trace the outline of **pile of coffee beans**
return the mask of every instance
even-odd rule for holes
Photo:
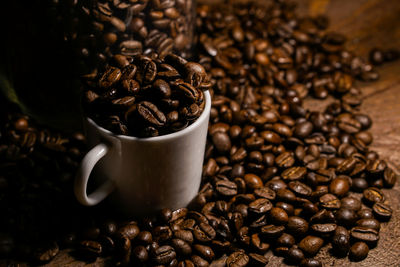
[[[399,176],[369,146],[373,137],[368,130],[373,122],[368,115],[360,113],[361,93],[356,86],[356,80],[373,81],[379,77],[372,65],[345,49],[345,36],[327,31],[328,21],[325,17],[298,18],[293,3],[279,0],[265,4],[253,3],[220,6],[200,5],[197,10],[198,60],[204,67],[170,54],[161,60],[155,53],[137,56],[112,54],[110,63],[104,72],[87,77],[86,110],[96,122],[115,133],[139,136],[151,136],[170,132],[176,117],[180,128],[191,122],[188,115],[201,108],[202,89],[209,88],[213,97],[201,190],[189,207],[173,211],[167,208],[154,217],[138,218],[119,218],[104,206],[83,210],[78,205],[71,210],[72,194],[71,178],[81,158],[83,139],[81,135],[65,138],[48,130],[35,129],[29,118],[21,115],[7,115],[0,129],[0,208],[6,219],[0,223],[0,252],[0,256],[9,257],[23,255],[38,262],[50,261],[58,252],[60,247],[73,247],[78,258],[93,262],[98,256],[111,258],[111,266],[264,266],[268,264],[267,252],[272,251],[290,264],[304,266],[323,266],[317,255],[322,247],[331,246],[332,256],[347,257],[354,261],[363,260],[378,243],[381,224],[391,219],[392,209],[381,188],[392,188]],[[370,62],[376,66],[399,57],[398,51],[373,49],[370,55]],[[310,96],[331,101],[317,112],[305,108],[303,99]],[[49,231],[54,241],[37,247],[34,240],[41,240]],[[147,5],[143,10],[159,1],[129,1],[127,5]],[[117,26],[123,27],[116,19],[112,19]],[[176,3],[180,1],[162,1],[166,3]],[[63,192],[71,193],[68,198]],[[34,236],[27,238],[27,232]]]
[[[193,0],[140,0],[136,1],[122,0],[109,1],[101,0],[90,1],[86,0],[74,1],[72,7],[75,11],[74,23],[80,26],[75,28],[73,36],[77,51],[84,64],[93,71],[102,63],[107,62],[114,54],[120,54],[131,56],[152,51],[162,55],[172,52],[176,53],[187,58],[191,51],[194,35],[194,24],[195,4]]]
[[[173,211],[164,208],[156,218],[141,218],[120,224],[108,221],[106,225],[99,222],[86,231],[97,236],[80,240],[78,249],[82,256],[91,258],[112,253],[117,263],[124,265],[133,263],[138,266],[210,266],[265,266],[268,262],[265,253],[271,250],[277,255],[284,257],[286,263],[303,266],[323,266],[315,256],[323,246],[330,244],[333,256],[344,257],[348,255],[351,260],[358,261],[364,259],[379,240],[380,223],[390,219],[392,211],[381,189],[393,187],[398,177],[379,155],[367,147],[373,141],[369,130],[372,122],[368,115],[360,113],[361,93],[354,80],[374,81],[380,77],[371,65],[344,48],[346,39],[343,35],[327,31],[328,20],[324,17],[297,18],[294,7],[290,2],[278,1],[263,6],[252,3],[224,6],[199,5],[198,10],[198,60],[204,66],[211,77],[213,99],[201,190],[190,206]],[[333,100],[321,111],[308,111],[303,104],[303,99],[309,96],[324,99],[330,95]],[[372,64],[381,63],[376,51],[372,51]],[[382,56],[382,61],[395,59],[397,53],[391,52],[392,58]]]
[[[57,255],[62,247],[61,243],[56,241],[78,223],[77,218],[72,217],[81,213],[81,209],[71,193],[73,180],[78,165],[82,159],[82,154],[86,149],[84,136],[79,133],[65,135],[37,124],[31,118],[16,111],[11,107],[3,104],[0,109],[0,213],[2,217],[0,224],[0,258],[24,260],[38,263],[47,262]],[[11,266],[1,261],[0,265]]]
[[[157,54],[153,54],[152,58],[142,55],[131,57],[116,54],[113,58],[115,66],[109,65],[105,71],[93,79],[86,82],[88,88],[85,93],[85,98],[87,114],[100,125],[115,133],[140,137],[153,137],[178,131],[185,128],[199,117],[204,109],[205,103],[203,90],[207,89],[211,85],[207,80],[206,72],[202,65],[194,62],[189,62],[175,54],[167,54],[162,60]]]

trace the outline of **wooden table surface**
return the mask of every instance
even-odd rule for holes
[[[316,15],[325,13],[331,20],[330,29],[344,33],[349,39],[348,45],[350,49],[363,56],[367,55],[369,50],[374,47],[389,48],[400,48],[400,0],[299,0],[298,11],[302,14]],[[395,170],[400,174],[400,60],[377,68],[381,78],[378,82],[370,83],[358,83],[359,87],[362,89],[364,101],[361,107],[361,111],[370,115],[373,120],[372,132],[375,139],[370,149],[376,150],[389,164]],[[325,246],[316,257],[323,260],[324,266],[366,266],[370,267],[391,266],[400,266],[400,180],[392,190],[384,190],[390,204],[394,211],[391,221],[382,225],[379,243],[377,247],[371,250],[367,258],[361,262],[349,262],[347,258],[341,259],[332,257],[329,253],[329,247]],[[104,259],[99,259],[95,262],[89,264],[77,261],[69,255],[68,251],[61,251],[53,261],[45,266],[106,266]],[[271,251],[268,255],[269,261],[268,266],[285,266],[282,262],[283,258],[275,257]],[[306,101],[306,106],[311,109],[320,109],[325,102],[310,99]]]

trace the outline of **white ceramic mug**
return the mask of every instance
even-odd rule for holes
[[[205,107],[200,117],[193,123],[181,131],[162,136],[147,138],[139,138],[115,134],[99,126],[91,119],[87,117],[86,126],[86,133],[88,142],[92,149],[87,153],[82,161],[75,180],[74,189],[76,197],[81,204],[89,206],[95,205],[102,201],[112,192],[116,199],[118,207],[124,211],[132,214],[143,213],[151,213],[166,207],[173,209],[186,206],[196,195],[200,186],[202,169],[211,103],[210,93],[205,91]],[[87,196],[87,187],[89,178],[96,164],[97,171],[106,177],[106,182]]]

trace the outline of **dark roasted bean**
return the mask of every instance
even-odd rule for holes
[[[350,249],[349,258],[355,261],[360,261],[366,258],[369,252],[369,248],[366,243],[362,242],[355,242]]]

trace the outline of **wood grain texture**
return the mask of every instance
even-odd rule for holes
[[[310,14],[314,16],[324,14],[331,19],[330,30],[344,33],[349,38],[348,47],[359,55],[366,56],[369,50],[374,47],[391,48],[400,46],[400,1],[395,0],[298,0],[298,10],[301,15]],[[381,75],[381,79],[374,83],[358,83],[363,93],[364,101],[361,107],[361,111],[370,115],[374,121],[371,130],[375,139],[371,147],[379,153],[396,171],[400,174],[400,61],[381,66],[378,70]],[[329,246],[325,246],[318,254],[317,258],[321,259],[325,266],[381,267],[386,266],[400,266],[400,180],[393,190],[384,190],[388,200],[394,211],[393,216],[390,222],[382,224],[380,239],[377,247],[371,250],[367,258],[360,262],[349,262],[347,258],[339,259],[331,256],[329,252]],[[91,264],[78,261],[69,255],[69,251],[62,251],[51,263],[43,266],[49,267],[56,266],[108,266],[106,259],[99,259]],[[287,266],[282,262],[283,258],[274,256],[270,251],[267,255],[269,259],[269,266]],[[325,103],[317,100],[308,100],[305,105],[311,109],[320,109]],[[199,2],[215,3],[215,0],[204,0]],[[6,266],[4,261],[0,261],[0,266]]]

